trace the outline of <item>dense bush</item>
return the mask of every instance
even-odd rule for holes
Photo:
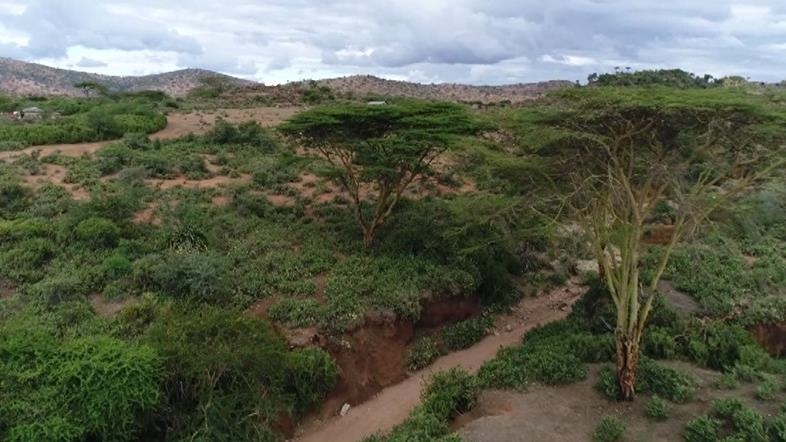
[[[370,440],[393,442],[422,442],[439,440],[449,432],[449,423],[452,418],[471,409],[474,405],[478,391],[477,379],[462,370],[454,368],[448,371],[439,373],[433,376],[423,391],[421,405],[414,409],[405,422],[394,428],[388,436],[374,438]]]
[[[167,295],[180,299],[221,304],[228,302],[232,294],[232,286],[229,279],[229,263],[226,258],[214,253],[170,253],[163,255],[150,255],[134,263],[134,277],[143,286],[152,290],[157,290]]]
[[[160,359],[150,347],[99,336],[60,340],[56,338],[44,323],[27,316],[21,316],[0,326],[0,395],[3,399],[0,403],[0,437],[10,441],[55,440],[132,440],[141,430],[144,414],[153,410],[158,404],[160,394],[158,386],[162,374]]]
[[[110,220],[102,218],[94,217],[80,222],[74,229],[74,235],[75,239],[92,248],[110,248],[116,245],[120,232],[119,228]]]
[[[413,371],[423,368],[431,364],[441,353],[438,343],[432,338],[427,336],[418,339],[408,348],[407,362],[408,368]]]
[[[231,311],[208,307],[191,308],[177,307],[163,313],[150,327],[144,339],[164,357],[167,377],[163,385],[166,405],[159,416],[166,433],[173,439],[184,437],[199,440],[268,440],[273,438],[270,427],[284,413],[301,412],[320,402],[335,383],[336,367],[330,356],[318,349],[304,349],[291,352],[267,323]]]
[[[661,365],[651,359],[643,358],[640,362],[635,386],[638,393],[649,393],[660,396],[673,402],[682,403],[692,400],[696,390],[695,382],[688,376]],[[600,370],[597,388],[609,397],[615,399],[619,397],[619,389],[614,371],[609,365]]]
[[[586,378],[587,372],[582,360],[576,352],[587,354],[586,350],[574,348],[572,344],[571,324],[566,321],[561,321],[534,330],[525,335],[523,346],[506,348],[500,351],[495,358],[485,363],[481,368],[478,376],[484,386],[490,387],[524,389],[530,382],[540,382],[551,385],[575,382]]]
[[[0,125],[0,139],[16,142],[22,145],[34,145],[96,141],[118,138],[129,132],[150,133],[165,127],[166,119],[156,108],[155,102],[130,98],[117,101],[106,99],[95,99],[88,101],[82,101],[70,111],[56,118],[48,118],[35,122],[24,122]],[[63,105],[53,101],[39,105],[46,110],[56,111]]]
[[[447,326],[442,330],[441,337],[448,350],[460,350],[471,346],[485,337],[489,330],[493,325],[493,318],[490,316],[482,315]]]
[[[700,416],[689,421],[684,431],[684,438],[686,442],[715,442],[719,440],[720,436],[721,422],[717,419],[706,416]]]

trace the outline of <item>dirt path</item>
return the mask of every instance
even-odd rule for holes
[[[167,126],[163,129],[150,135],[150,139],[172,139],[182,137],[190,133],[202,134],[208,131],[219,117],[231,122],[236,123],[252,120],[258,122],[264,127],[272,127],[289,118],[302,109],[298,107],[264,107],[249,109],[227,109],[212,111],[198,111],[187,113],[174,113],[167,115]],[[39,152],[41,156],[59,153],[68,156],[79,156],[86,153],[92,153],[107,145],[118,142],[118,139],[98,142],[67,144],[45,145],[35,146],[19,150],[0,152],[0,161],[11,159]]]
[[[570,311],[570,306],[584,293],[585,289],[572,282],[567,285],[540,296],[522,300],[509,315],[499,318],[496,332],[470,348],[441,357],[430,366],[415,373],[404,381],[383,390],[369,401],[352,407],[345,417],[335,417],[323,422],[312,422],[306,424],[298,430],[297,442],[354,442],[379,432],[385,433],[406,419],[412,409],[419,404],[422,383],[434,373],[456,367],[462,367],[473,373],[477,371],[484,362],[494,357],[499,349],[517,344],[525,333],[536,326],[564,318]]]

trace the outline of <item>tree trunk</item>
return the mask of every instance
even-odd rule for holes
[[[639,347],[638,340],[634,337],[629,337],[622,333],[618,333],[616,338],[617,362],[616,372],[620,395],[620,400],[631,401],[635,398],[635,385],[638,361],[639,359]]]
[[[371,227],[367,228],[363,227],[363,244],[366,249],[370,248],[373,243],[374,237],[375,229]]]

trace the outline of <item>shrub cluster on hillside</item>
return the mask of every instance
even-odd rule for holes
[[[131,96],[127,97],[84,99],[75,99],[57,98],[34,104],[43,110],[42,116],[36,120],[8,121],[0,122],[0,138],[5,144],[6,149],[13,146],[20,148],[29,145],[88,142],[120,138],[127,133],[152,133],[166,126],[166,118],[158,109],[161,99],[146,97]],[[8,108],[13,104],[7,103],[4,107]],[[22,107],[11,109],[17,111]]]

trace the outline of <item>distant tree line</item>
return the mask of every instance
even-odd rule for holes
[[[747,83],[747,79],[737,76],[732,76],[720,78],[715,78],[710,74],[699,75],[679,69],[669,69],[651,70],[631,71],[629,67],[623,68],[616,67],[614,73],[593,73],[588,76],[588,85],[607,86],[651,86],[655,85],[673,87],[682,89],[693,88],[707,88],[723,86],[738,86]]]

